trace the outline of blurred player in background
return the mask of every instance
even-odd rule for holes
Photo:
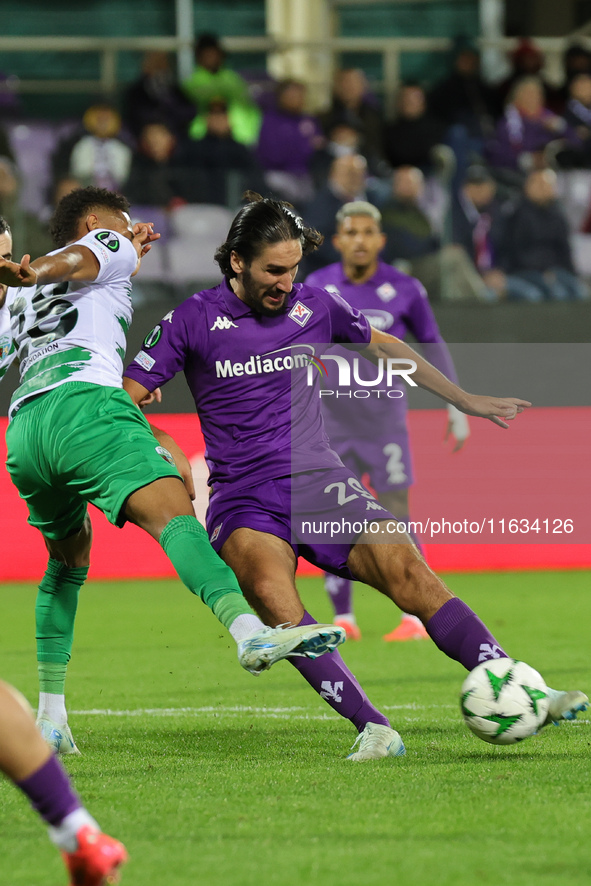
[[[457,377],[450,354],[439,330],[424,288],[417,280],[378,259],[386,243],[379,210],[370,203],[359,201],[345,204],[337,213],[333,244],[342,257],[341,261],[314,272],[306,278],[306,284],[337,294],[366,317],[372,327],[403,339],[410,333],[420,343],[429,344],[426,358],[447,377],[457,383]],[[409,487],[414,483],[407,422],[406,384],[400,382],[398,398],[339,399],[329,396],[322,398],[324,423],[332,446],[347,467],[358,477],[367,475],[380,503],[406,525],[409,520]],[[335,624],[342,626],[350,639],[361,639],[361,634],[353,610],[351,580],[328,574],[324,582],[335,611]],[[428,639],[429,635],[416,615],[403,614],[401,623],[383,638],[387,641]],[[465,415],[449,404],[446,439],[451,434],[455,439],[454,452],[462,447],[469,434],[469,426]],[[327,360],[328,377],[322,381],[326,388],[332,389],[337,366]],[[410,532],[412,538],[422,551],[419,540]]]
[[[136,404],[179,372],[184,372],[200,418],[212,486],[207,518],[211,543],[235,573],[248,600],[268,624],[316,624],[305,610],[294,583],[299,555],[329,572],[374,586],[402,609],[419,617],[439,649],[471,671],[480,661],[507,656],[488,629],[468,606],[452,594],[430,568],[395,519],[356,478],[331,448],[322,423],[319,388],[310,365],[318,347],[350,343],[375,363],[392,359],[415,365],[413,381],[469,414],[489,419],[502,427],[530,404],[522,400],[473,395],[464,392],[399,339],[372,328],[366,318],[338,296],[294,281],[302,255],[314,249],[323,236],[305,225],[288,204],[247,192],[249,203],[240,209],[215,257],[225,279],[217,287],[195,294],[170,313],[145,337],[144,346],[125,371],[124,386]],[[337,651],[316,660],[295,659],[291,662],[329,706],[352,723],[359,733],[349,760],[360,762],[405,754],[405,744],[384,715],[373,705]],[[582,692],[556,692],[550,704],[551,718],[560,719],[584,708],[588,700]],[[330,534],[311,525],[331,526]],[[333,536],[333,524],[344,528]]]
[[[7,292],[12,337],[20,370],[20,383],[11,400],[7,436],[7,468],[29,510],[29,523],[41,531],[50,557],[36,601],[36,631],[40,686],[38,723],[45,738],[59,753],[79,753],[68,727],[64,687],[71,651],[79,591],[88,573],[92,535],[87,503],[96,505],[116,527],[133,522],[159,542],[186,586],[204,601],[237,642],[240,664],[255,674],[288,655],[319,655],[342,642],[345,632],[331,626],[269,630],[249,607],[232,572],[213,551],[169,450],[187,467],[186,457],[166,434],[152,429],[121,387],[125,338],[132,319],[131,279],[156,237],[150,224],[130,224],[127,199],[111,191],[90,187],[69,192],[59,203],[52,222],[52,236],[59,249],[33,262],[25,255],[20,264],[0,259],[0,282],[16,287]]]
[[[33,807],[48,825],[50,839],[61,852],[70,875],[72,886],[101,886],[119,882],[119,869],[128,857],[123,845],[101,831],[99,826],[82,804],[72,787],[67,775],[36,727],[27,702],[14,688],[0,681],[0,768],[29,799]]]

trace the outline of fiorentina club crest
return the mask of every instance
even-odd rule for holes
[[[377,288],[376,292],[382,301],[387,302],[396,296],[397,291],[390,282],[385,282]]]
[[[301,302],[298,300],[289,313],[288,316],[303,327],[307,322],[313,312]]]

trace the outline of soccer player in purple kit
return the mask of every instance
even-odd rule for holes
[[[418,342],[432,345],[428,350],[429,360],[447,377],[458,383],[451,356],[441,336],[424,288],[420,282],[378,259],[387,241],[381,227],[381,213],[369,202],[357,201],[342,205],[336,216],[336,232],[332,243],[343,259],[314,272],[306,278],[306,285],[321,288],[338,295],[364,315],[372,326],[403,340],[410,332]],[[324,424],[332,446],[347,467],[360,477],[367,473],[380,503],[408,527],[409,515],[409,487],[414,483],[407,422],[407,402],[404,383],[399,385],[399,398],[338,399],[330,396],[322,398]],[[348,638],[356,640],[362,638],[352,606],[352,583],[349,579],[327,574],[325,584],[335,611],[334,623],[346,629]],[[403,614],[401,623],[383,638],[389,642],[429,638],[428,634],[420,620],[412,614]],[[470,432],[466,416],[449,403],[447,435],[455,437],[454,451],[460,449]],[[328,378],[323,381],[327,389],[331,389],[336,368],[334,363],[327,361]],[[419,540],[413,538],[421,550]]]
[[[220,285],[193,295],[167,316],[146,337],[143,348],[124,372],[124,387],[137,404],[181,370],[185,373],[201,422],[212,489],[207,519],[210,542],[236,574],[246,597],[266,624],[315,624],[311,615],[305,612],[295,586],[295,571],[299,554],[327,571],[374,586],[404,610],[420,617],[438,648],[470,670],[483,660],[507,656],[483,622],[429,569],[416,546],[331,449],[322,424],[318,386],[309,367],[317,343],[356,344],[370,360],[412,361],[414,382],[471,415],[487,418],[502,427],[530,404],[523,400],[467,394],[397,338],[372,328],[366,319],[337,295],[294,282],[301,257],[322,241],[318,232],[306,227],[289,205],[248,192],[249,203],[240,209],[215,257],[225,278]],[[332,708],[351,721],[360,734],[348,759],[358,762],[405,754],[403,740],[369,699],[337,651],[313,661],[295,660],[291,662]],[[589,703],[583,693],[551,690],[549,721],[573,717]],[[344,527],[337,540],[317,535],[309,527],[314,523],[334,523],[335,507]],[[388,543],[376,543],[374,521],[379,535],[386,531]],[[360,535],[354,524],[367,526]]]

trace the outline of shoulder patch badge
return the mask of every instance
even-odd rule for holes
[[[160,339],[162,334],[162,329],[161,325],[157,325],[149,332],[144,340],[144,347],[148,350],[156,345]]]
[[[134,362],[137,362],[145,371],[150,371],[156,361],[142,350],[141,349],[134,359]]]
[[[108,248],[111,252],[115,252],[119,250],[120,242],[117,236],[112,231],[104,230],[97,233],[95,237],[100,243]]]

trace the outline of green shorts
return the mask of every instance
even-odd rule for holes
[[[86,516],[86,503],[90,502],[104,512],[110,522],[121,528],[125,522],[124,506],[133,492],[163,477],[181,478],[176,468],[165,459],[170,454],[159,445],[142,413],[122,389],[81,382],[68,382],[27,402],[19,409],[7,429],[7,467],[13,481],[29,509],[29,522],[51,540],[65,539],[80,529]]]

